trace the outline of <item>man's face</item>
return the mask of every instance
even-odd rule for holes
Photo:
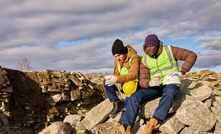
[[[145,46],[145,50],[144,48],[146,54],[150,57],[154,57],[156,55],[157,51],[157,49],[158,49],[156,45],[152,44],[149,44]]]
[[[121,63],[123,63],[126,58],[127,55],[125,54],[114,54],[114,57]]]

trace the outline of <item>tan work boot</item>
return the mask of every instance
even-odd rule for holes
[[[141,134],[152,134],[152,132],[154,128],[158,123],[158,121],[156,119],[152,118],[151,118],[148,123],[144,130]]]
[[[121,125],[120,128],[120,133],[118,134],[132,134],[131,128],[132,127],[128,125],[127,128],[126,132],[125,129],[123,125]]]

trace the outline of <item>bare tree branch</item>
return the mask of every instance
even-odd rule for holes
[[[19,61],[16,66],[18,70],[23,71],[30,71],[31,67],[30,66],[30,61],[29,63],[27,58],[24,58],[21,63]]]

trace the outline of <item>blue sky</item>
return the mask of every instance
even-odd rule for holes
[[[17,62],[21,62],[23,58],[27,58],[33,71],[41,71],[45,69],[73,71],[86,72],[101,72],[112,71],[114,59],[110,51],[114,40],[118,38],[123,41],[125,46],[129,44],[135,48],[140,55],[144,55],[142,47],[145,37],[150,34],[156,34],[164,45],[172,45],[191,50],[197,53],[198,58],[191,71],[199,71],[205,69],[221,72],[221,11],[221,0],[172,0],[168,1],[152,0],[113,0],[109,1],[97,0],[85,1],[87,0],[49,0],[46,5],[45,0],[8,0],[6,1],[0,1],[0,43],[1,47],[0,54],[0,65],[7,68],[16,69]],[[179,65],[183,66],[181,61]]]

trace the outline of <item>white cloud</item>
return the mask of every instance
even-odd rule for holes
[[[211,68],[221,65],[220,54],[221,56],[221,51],[211,50],[206,51],[197,53],[197,55],[198,57],[196,62],[194,66],[200,68]]]
[[[198,37],[193,41],[198,42],[204,41],[207,42],[215,40],[214,39],[214,37],[204,36],[200,36],[202,37]]]
[[[83,0],[79,1],[73,0],[51,0],[46,2],[43,0],[34,1],[26,0],[9,0],[0,2],[0,28],[0,43],[1,47],[0,54],[0,65],[11,68],[15,68],[15,65],[25,57],[30,61],[32,69],[39,71],[46,69],[69,70],[80,70],[85,71],[103,68],[112,68],[114,59],[110,51],[112,44],[116,38],[122,39],[125,45],[130,44],[137,50],[140,55],[144,55],[142,47],[145,37],[149,34],[155,33],[161,38],[167,38],[168,40],[193,38],[197,42],[202,42],[199,48],[213,49],[220,50],[221,15],[220,11],[221,5],[221,1],[217,0],[210,1],[204,0],[183,0],[179,1],[173,0],[168,1],[150,0],[120,0],[122,1],[115,0],[109,1],[97,0],[89,1]],[[89,41],[71,45],[57,46],[58,41],[74,41],[86,39]],[[199,59],[205,56],[210,60],[208,54],[203,52]],[[196,63],[198,67],[207,65]],[[212,62],[214,66],[221,65]],[[217,52],[217,57],[221,54]]]
[[[211,37],[209,38],[210,37],[203,38],[204,39],[204,43],[201,45],[197,47],[201,48],[206,48],[212,50],[210,49],[217,50],[221,50],[221,44],[220,46],[221,42],[221,36],[217,36],[219,37],[215,37],[217,38],[215,39]],[[196,41],[201,40],[203,39],[201,38],[195,39],[198,40]]]

